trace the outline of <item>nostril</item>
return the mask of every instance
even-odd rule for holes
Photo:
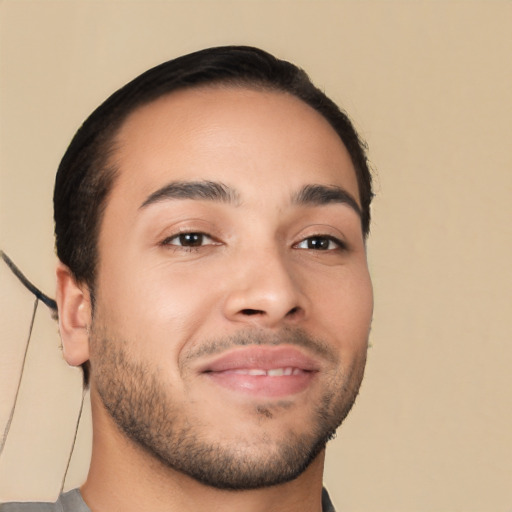
[[[261,315],[265,314],[265,312],[261,310],[251,309],[245,309],[241,310],[242,315],[250,316]],[[300,309],[299,307],[293,307],[286,315],[287,317],[291,317],[298,313]]]
[[[251,309],[244,309],[240,312],[245,315],[250,316],[261,314],[263,314],[263,311],[259,310]]]

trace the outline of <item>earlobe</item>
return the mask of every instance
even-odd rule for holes
[[[86,285],[77,283],[69,268],[63,264],[59,262],[56,272],[57,278],[57,285],[56,298],[58,309],[59,327],[63,348],[63,355],[68,364],[72,366],[78,366],[89,360],[89,327],[91,324],[91,305],[89,289]]]

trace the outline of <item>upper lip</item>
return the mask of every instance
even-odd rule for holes
[[[319,371],[319,365],[313,358],[305,354],[300,350],[291,346],[259,346],[240,347],[232,349],[216,357],[200,366],[199,373],[214,372],[220,372],[241,369],[258,369],[269,370],[279,368],[298,368],[305,371]]]

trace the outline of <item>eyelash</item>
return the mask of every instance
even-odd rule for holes
[[[166,247],[170,247],[176,250],[196,251],[205,246],[206,245],[219,245],[211,236],[205,233],[193,231],[189,231],[185,232],[181,232],[166,238],[159,244]],[[197,245],[187,245],[183,243],[186,237],[196,237],[200,239],[200,243]],[[170,242],[176,239],[179,240],[180,244]],[[204,244],[204,239],[209,239],[210,243]]]
[[[191,232],[182,232],[166,238],[160,243],[161,246],[170,247],[176,250],[196,251],[205,246],[214,245],[220,245],[220,243],[215,241],[215,239],[206,233],[190,231]],[[347,250],[347,245],[344,241],[330,235],[320,234],[308,236],[293,246],[295,248],[302,250],[311,250],[320,252],[341,251]],[[186,237],[194,237],[199,240],[198,245],[186,245]],[[313,240],[319,241],[319,247],[315,248],[310,246]],[[175,239],[179,240],[180,244],[170,243]],[[327,242],[327,248],[322,247],[320,244]],[[305,243],[309,245],[306,247],[299,247],[300,245]],[[337,247],[329,247],[333,242]],[[210,243],[204,243],[206,238]]]
[[[332,248],[326,247],[328,248],[315,249],[312,247],[305,247],[299,249],[308,250],[313,250],[321,252],[340,251],[344,251],[348,249],[347,244],[343,241],[336,237],[330,235],[321,234],[311,235],[305,238],[295,245],[294,247],[298,247],[301,244],[310,242],[314,240],[320,240],[323,242],[327,241],[329,246],[332,241],[337,247]]]

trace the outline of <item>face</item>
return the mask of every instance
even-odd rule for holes
[[[350,157],[336,133],[318,113],[299,100],[283,93],[219,87],[189,90],[171,94],[137,110],[127,120],[117,136],[114,163],[120,169],[106,206],[99,239],[99,258],[90,351],[93,399],[100,400],[119,428],[134,442],[170,467],[218,488],[248,489],[277,484],[296,478],[319,454],[352,405],[363,375],[372,309],[372,293],[358,208],[358,187]]]

